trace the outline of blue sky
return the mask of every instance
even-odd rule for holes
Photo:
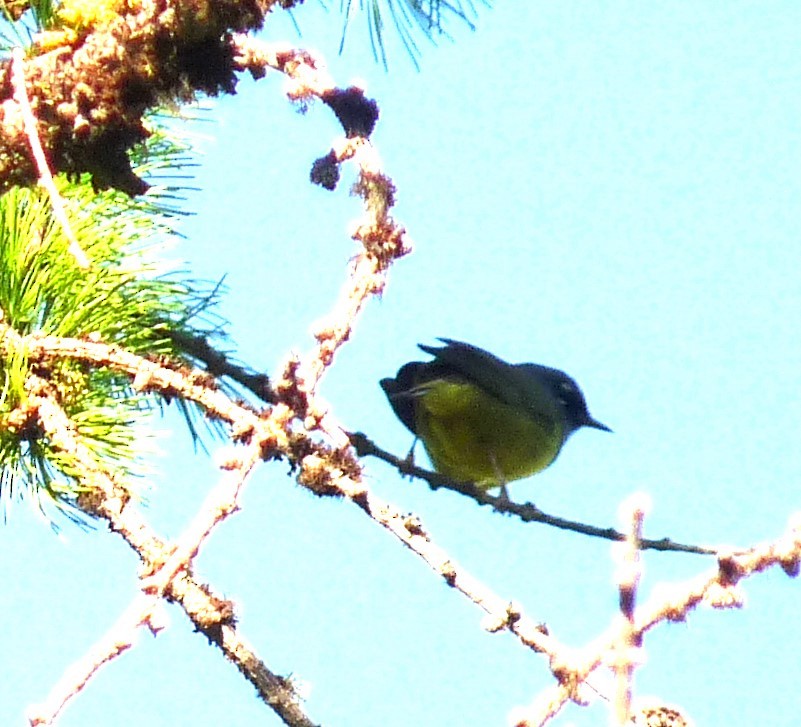
[[[420,73],[392,46],[389,75],[371,61],[366,37],[351,35],[345,56],[337,56],[340,20],[312,3],[296,12],[303,39],[278,15],[263,35],[319,49],[340,86],[360,78],[382,110],[374,141],[398,189],[397,215],[415,240],[415,253],[396,264],[382,299],[372,301],[321,390],[344,425],[403,455],[411,439],[387,405],[377,384],[439,335],[470,341],[512,361],[533,361],[562,368],[580,382],[593,414],[616,432],[578,431],[551,469],[509,488],[514,500],[532,500],[547,512],[600,525],[617,525],[618,505],[633,492],[646,491],[654,502],[645,532],[686,542],[745,545],[776,537],[801,505],[798,374],[801,363],[801,245],[801,7],[792,2],[566,2],[501,4],[480,10],[475,34],[453,25],[454,42],[425,48]],[[481,631],[481,614],[351,504],[314,499],[277,464],[263,465],[249,483],[242,510],[220,527],[197,560],[196,574],[239,605],[241,628],[273,670],[309,683],[309,715],[324,725],[492,725],[553,682],[544,662],[507,635]],[[332,307],[355,249],[346,232],[359,210],[345,180],[334,194],[309,185],[308,170],[340,131],[331,112],[319,103],[302,116],[284,99],[278,75],[256,82],[243,78],[236,97],[213,101],[212,123],[192,124],[202,162],[177,255],[197,277],[225,278],[229,291],[222,305],[239,358],[274,373],[290,350],[309,350],[312,325]],[[109,628],[136,593],[136,559],[116,537],[66,528],[59,539],[23,508],[16,508],[2,532],[0,607],[9,618],[2,645],[5,679],[0,680],[0,724],[21,724],[24,707],[43,698],[64,669]],[[637,691],[681,704],[700,725],[795,725],[801,642],[798,584],[771,571],[746,582],[747,608],[729,613],[699,609],[684,623],[660,627],[645,639],[647,663],[636,675]],[[498,594],[517,601],[563,642],[579,647],[604,630],[617,609],[609,543],[498,516],[453,493],[430,491],[374,459],[366,462],[370,486],[401,509],[418,514],[434,539]],[[66,712],[61,725],[279,725],[232,668],[171,608],[171,627],[155,639],[148,636],[102,673]],[[208,457],[195,454],[181,427],[163,435],[149,514],[163,534],[177,536],[219,475]],[[696,555],[646,553],[643,592],[708,570],[712,563]],[[566,710],[553,725],[585,727],[606,723],[605,705]],[[156,426],[175,428],[170,415]]]

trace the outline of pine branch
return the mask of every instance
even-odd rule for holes
[[[133,171],[128,153],[151,135],[143,120],[148,112],[169,105],[191,102],[199,95],[233,94],[236,86],[231,34],[260,29],[272,6],[291,7],[293,0],[201,0],[189,6],[180,0],[169,0],[165,3],[85,3],[80,0],[64,0],[50,16],[51,27],[37,35],[20,70],[31,106],[37,109],[37,132],[53,175],[63,172],[73,176],[89,173],[96,189],[116,188],[134,197],[145,192],[150,186]],[[13,92],[10,58],[0,61],[0,95],[0,193],[15,185],[33,185],[40,175],[29,151],[28,138]]]
[[[129,493],[115,482],[113,475],[102,468],[76,434],[74,426],[56,402],[57,394],[50,383],[33,375],[28,381],[29,399],[27,416],[34,417],[54,448],[73,461],[76,469],[82,472],[83,491],[77,503],[87,514],[106,520],[113,531],[119,534],[140,557],[147,577],[143,584],[146,596],[136,600],[120,623],[74,675],[56,688],[46,706],[38,708],[32,719],[33,724],[46,724],[58,714],[68,699],[80,690],[105,662],[126,651],[125,634],[138,625],[149,622],[154,600],[163,597],[180,605],[198,630],[207,636],[254,686],[262,699],[281,717],[285,724],[295,727],[314,727],[301,708],[298,697],[290,681],[271,672],[238,632],[232,603],[215,596],[209,587],[195,581],[190,572],[190,561],[196,551],[196,545],[175,548],[159,537],[134,505]]]

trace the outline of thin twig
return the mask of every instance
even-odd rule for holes
[[[113,345],[93,340],[32,334],[22,337],[7,325],[0,324],[0,349],[9,345],[16,347],[23,345],[32,356],[45,357],[65,357],[84,361],[100,366],[107,366],[129,375],[133,380],[134,387],[141,391],[156,390],[166,395],[178,396],[201,405],[212,415],[230,424],[236,421],[239,427],[238,434],[243,437],[245,428],[257,425],[259,420],[257,412],[242,402],[236,403],[216,388],[212,377],[203,371],[152,361]]]
[[[548,514],[538,508],[532,503],[516,503],[506,498],[491,495],[485,490],[477,487],[471,483],[460,483],[435,472],[418,467],[405,458],[401,458],[379,447],[360,431],[348,435],[359,456],[373,456],[395,466],[402,474],[421,479],[427,482],[432,490],[445,489],[457,492],[473,499],[479,504],[492,507],[495,511],[514,515],[524,522],[536,522],[594,537],[616,541],[625,541],[626,534],[610,527],[600,527]],[[640,542],[641,549],[708,555],[715,555],[719,553],[719,549],[709,546],[677,543],[669,538],[653,539],[643,538]]]
[[[67,669],[61,678],[52,688],[45,702],[31,707],[28,711],[28,719],[31,727],[53,724],[71,699],[80,693],[101,668],[126,651],[135,644],[141,626],[148,625],[154,634],[159,628],[154,617],[154,611],[160,607],[160,598],[139,594],[108,631],[82,658]]]
[[[219,483],[208,495],[192,521],[175,543],[173,552],[159,569],[143,583],[143,589],[162,595],[171,581],[180,570],[189,568],[193,560],[197,555],[203,542],[207,539],[213,529],[236,510],[240,493],[247,477],[260,459],[260,442],[257,441],[242,449],[236,458],[231,458],[223,465],[224,473]]]
[[[69,244],[69,251],[73,256],[80,267],[88,268],[90,263],[73,232],[60,195],[57,189],[39,138],[37,124],[27,93],[25,83],[23,50],[18,47],[12,50],[11,76],[14,89],[14,98],[20,107],[29,144],[39,172],[39,182],[48,192],[55,217],[61,226]]]
[[[736,587],[740,580],[771,567],[781,567],[789,577],[797,577],[801,568],[801,512],[791,517],[787,531],[776,540],[755,546],[747,550],[719,556],[717,568],[687,581],[659,588],[645,605],[638,610],[635,620],[633,634],[641,640],[647,631],[664,621],[685,621],[693,609],[703,602],[715,608],[738,608],[742,603],[742,597]],[[517,711],[521,716],[514,727],[538,727],[557,714],[565,704],[574,698],[578,685],[583,684],[595,670],[604,664],[619,638],[620,627],[614,622],[605,632],[562,665],[559,683],[541,693],[530,708]]]
[[[256,688],[260,697],[291,727],[314,727],[302,709],[291,681],[271,672],[238,632],[231,603],[215,596],[207,586],[196,583],[186,567],[176,569],[171,557],[173,548],[156,534],[132,502],[129,493],[114,481],[113,477],[102,469],[77,436],[69,420],[55,401],[48,382],[33,375],[29,379],[29,416],[35,416],[48,438],[50,446],[70,456],[82,472],[82,483],[88,490],[79,496],[78,505],[87,513],[107,520],[113,530],[121,535],[143,561],[146,573],[156,573],[166,562],[175,573],[171,580],[158,584],[167,599],[180,604],[197,629],[218,646]],[[72,690],[61,687],[61,693],[71,697],[79,691],[82,679],[78,678]],[[106,662],[124,651],[105,648]],[[117,641],[126,643],[127,626]],[[115,639],[108,639],[103,641],[107,645]]]
[[[646,495],[634,495],[621,506],[624,522],[628,521],[628,530],[625,542],[612,546],[618,559],[616,578],[618,584],[621,619],[619,638],[614,651],[613,669],[616,674],[616,691],[613,709],[614,724],[625,727],[631,723],[631,712],[634,670],[640,662],[641,636],[635,631],[635,610],[637,591],[642,573],[640,558],[643,522],[648,503]]]
[[[293,358],[285,365],[283,379],[275,385],[278,395],[304,423],[306,430],[323,430],[340,450],[348,447],[348,440],[341,427],[330,419],[329,409],[316,395],[318,384],[340,348],[350,337],[354,324],[369,298],[383,293],[388,271],[393,262],[411,251],[411,243],[404,228],[393,219],[391,211],[395,203],[395,186],[384,173],[379,155],[369,139],[378,119],[378,106],[358,87],[338,88],[324,66],[308,52],[281,45],[266,43],[245,35],[235,35],[232,42],[236,50],[235,61],[239,70],[248,70],[255,77],[261,77],[270,68],[286,75],[288,83],[287,95],[293,100],[303,103],[317,97],[333,110],[343,127],[346,137],[336,140],[328,154],[318,160],[320,168],[312,171],[312,180],[329,189],[334,189],[343,163],[352,162],[358,170],[358,179],[352,190],[363,199],[363,216],[355,225],[352,238],[362,246],[350,268],[348,278],[332,311],[315,328],[316,348],[300,360]]]
[[[556,639],[549,635],[544,627],[525,615],[519,605],[495,595],[489,588],[451,558],[446,551],[435,543],[417,518],[403,512],[393,505],[369,491],[365,484],[337,470],[324,458],[317,455],[309,455],[301,461],[302,470],[297,481],[319,492],[324,482],[331,495],[335,492],[348,498],[364,511],[367,515],[397,538],[400,542],[422,558],[436,574],[443,578],[447,585],[457,590],[482,609],[487,615],[483,622],[485,630],[493,632],[507,629],[533,650],[553,656],[561,655],[563,648]]]
[[[167,334],[173,341],[180,351],[204,363],[208,372],[218,378],[227,377],[255,395],[265,403],[273,404],[277,403],[277,398],[271,387],[269,378],[266,374],[253,372],[246,367],[236,364],[229,359],[227,355],[211,346],[205,337],[191,335],[180,330],[168,330]]]

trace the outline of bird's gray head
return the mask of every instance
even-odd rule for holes
[[[611,432],[610,428],[594,419],[589,413],[584,395],[575,381],[569,376],[560,370],[532,363],[523,363],[515,366],[544,385],[555,398],[565,414],[565,426],[564,437],[565,441],[575,431],[584,426]]]

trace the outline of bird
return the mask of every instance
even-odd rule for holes
[[[583,393],[576,382],[563,371],[534,363],[511,364],[476,346],[447,338],[438,338],[445,346],[418,345],[420,349],[434,358],[428,362],[414,361],[402,365],[394,378],[382,378],[379,383],[397,417],[415,437],[410,457],[417,441],[421,440],[435,471],[456,482],[471,483],[484,490],[500,487],[505,496],[507,483],[538,473],[553,463],[571,434],[583,427],[612,432],[610,428],[593,418],[589,413]]]

